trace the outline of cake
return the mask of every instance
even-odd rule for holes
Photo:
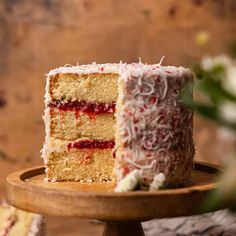
[[[52,181],[75,181],[88,182],[115,181],[119,187],[130,179],[135,179],[135,185],[139,184],[143,189],[161,185],[160,180],[167,186],[173,186],[188,185],[191,181],[191,176],[193,164],[194,148],[192,133],[193,123],[192,125],[193,113],[182,102],[180,97],[182,89],[189,89],[188,84],[193,82],[193,77],[190,71],[182,67],[162,66],[160,64],[148,65],[140,63],[128,64],[92,64],[88,65],[66,66],[51,70],[47,75],[47,80],[45,99],[45,113],[44,118],[46,130],[46,136],[42,154],[46,168],[47,180]]]
[[[0,235],[3,236],[43,236],[44,234],[43,218],[40,215],[32,213],[17,209],[5,203],[0,203]]]

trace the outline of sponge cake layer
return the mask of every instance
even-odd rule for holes
[[[51,121],[50,125],[51,135],[52,137],[59,138],[65,140],[74,140],[80,138],[85,138],[103,140],[110,140],[114,139],[115,118],[114,114],[98,114],[100,115],[93,114],[89,114],[81,112],[81,113],[74,111],[64,111],[57,108],[50,108]]]
[[[73,100],[82,100],[90,102],[96,102],[111,103],[116,101],[117,97],[117,84],[118,74],[76,74],[72,74],[69,73],[65,74],[57,74],[49,77],[49,91],[51,100],[59,100],[64,101]]]
[[[111,181],[114,179],[113,174],[114,163],[113,150],[112,148],[104,149],[90,149],[73,149],[61,153],[59,152],[52,152],[49,156],[48,161],[46,165],[47,169],[47,176],[49,180],[54,181],[75,181],[94,182]]]

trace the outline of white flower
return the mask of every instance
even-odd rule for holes
[[[151,184],[150,183],[150,187],[149,190],[152,191],[158,190],[161,186],[162,187],[165,181],[165,179],[166,179],[164,174],[162,173],[158,173],[160,174],[155,175],[153,180]]]
[[[236,65],[233,60],[230,57],[223,55],[215,57],[207,57],[203,58],[202,62],[202,66],[204,70],[210,70],[216,66],[223,66],[225,69],[225,76],[223,79],[223,87],[228,91],[231,93],[236,95]]]
[[[141,179],[142,174],[140,170],[135,169],[127,175],[119,182],[115,189],[115,192],[126,192],[134,190],[138,184]]]
[[[227,72],[228,68],[232,67],[232,60],[228,57],[224,55],[220,55],[222,56],[212,57],[208,56],[203,58],[202,63],[203,69],[205,70],[209,70],[213,68],[214,66],[221,65],[225,68]]]
[[[223,119],[229,122],[236,123],[236,103],[230,102],[225,102],[221,104],[220,109],[220,114]]]
[[[221,127],[219,129],[218,127],[217,133],[220,138],[224,140],[233,141],[235,142],[236,140],[236,132],[233,132],[235,131],[228,129],[230,128]]]

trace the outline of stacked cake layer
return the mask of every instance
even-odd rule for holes
[[[91,182],[92,181],[103,181],[112,180],[113,176],[114,160],[113,150],[115,143],[114,139],[115,127],[115,106],[117,98],[117,92],[118,66],[99,66],[95,65],[90,67],[85,66],[57,69],[52,71],[48,74],[45,101],[46,108],[44,117],[46,126],[46,139],[43,151],[43,155],[47,169],[47,176],[50,181],[64,181],[66,180]]]

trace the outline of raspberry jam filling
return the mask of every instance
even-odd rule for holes
[[[68,146],[68,150],[73,149],[71,148],[82,149],[109,149],[114,148],[115,144],[115,142],[113,141],[106,141],[90,140],[83,140],[73,143],[69,143]]]
[[[115,108],[116,104],[114,103],[94,103],[83,101],[70,101],[63,103],[60,101],[56,100],[49,104],[50,107],[54,107],[59,109],[63,111],[70,111],[83,112],[89,114],[102,114],[109,113],[114,114],[115,112]]]

